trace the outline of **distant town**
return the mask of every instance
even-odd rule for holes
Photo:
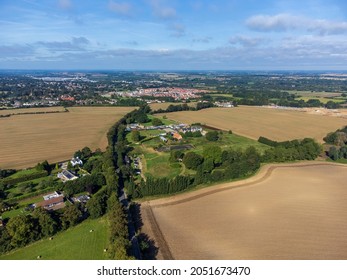
[[[300,73],[266,72],[260,73],[256,72],[244,73],[237,72],[167,73],[145,72],[69,72],[35,71],[22,72],[0,71],[0,109],[55,106],[137,106],[147,103],[213,101],[218,107],[231,107],[235,105],[273,105],[293,107],[325,107],[331,109],[345,106],[347,94],[346,75],[342,73]],[[322,93],[326,93],[323,98]]]

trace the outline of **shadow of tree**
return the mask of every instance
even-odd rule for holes
[[[155,260],[157,256],[159,250],[155,243],[155,241],[150,238],[147,234],[141,232],[143,225],[142,217],[141,212],[141,204],[135,202],[131,202],[131,206],[130,208],[132,220],[134,225],[135,229],[136,232],[140,232],[137,236],[139,246],[141,253],[142,259],[147,260]]]

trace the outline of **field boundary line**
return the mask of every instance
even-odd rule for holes
[[[337,163],[321,162],[312,163],[300,162],[302,163],[286,164],[271,164],[263,166],[258,173],[254,176],[250,178],[243,180],[235,182],[225,183],[214,185],[204,189],[200,189],[188,194],[184,193],[181,198],[176,196],[168,198],[161,199],[148,201],[149,205],[153,208],[160,208],[179,204],[187,202],[220,192],[243,187],[251,186],[251,185],[263,182],[268,179],[271,175],[273,171],[279,168],[296,168],[301,167],[324,166],[326,165],[331,166],[338,166],[342,167],[347,168],[347,165]]]
[[[145,207],[141,207],[146,213],[147,218],[148,216],[148,221],[151,228],[154,236],[153,237],[162,255],[164,260],[174,260],[173,256],[167,243],[163,235],[155,217],[155,216],[149,203],[146,203],[141,205]]]

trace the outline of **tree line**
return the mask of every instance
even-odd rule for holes
[[[215,107],[213,103],[208,101],[209,102],[198,102],[196,106],[197,107],[189,106],[187,103],[174,105],[172,104],[171,104],[165,109],[159,109],[151,112],[153,113],[151,114],[166,113],[181,111],[197,111],[208,108]]]

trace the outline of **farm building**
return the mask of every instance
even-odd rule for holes
[[[172,135],[174,139],[178,140],[182,140],[182,136],[178,133],[176,132],[175,131]]]
[[[164,136],[160,136],[160,138],[163,142],[167,142],[168,141]]]
[[[79,178],[73,174],[73,173],[68,170],[63,170],[62,172],[58,173],[57,177],[61,179],[64,182],[77,179]]]

